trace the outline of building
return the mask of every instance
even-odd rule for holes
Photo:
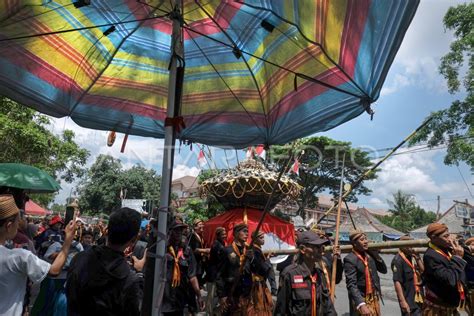
[[[353,228],[352,219],[357,228],[363,230],[366,234],[369,240],[376,242],[379,242],[385,240],[398,240],[404,233],[401,232],[384,224],[377,219],[368,209],[362,207],[351,211],[352,220],[348,216],[343,223],[341,220],[340,231],[340,240],[349,242],[349,232]]]
[[[197,177],[189,176],[185,176],[180,178],[179,178],[172,181],[171,190],[172,194],[176,194],[177,198],[175,207],[180,207],[184,204],[187,199],[199,196],[198,187],[198,182]]]
[[[467,202],[454,201],[455,203],[446,211],[443,214],[437,221],[437,222],[446,224],[448,227],[450,232],[455,234],[459,234],[467,237],[474,236],[474,207]],[[426,232],[428,225],[426,225],[410,232],[410,236],[416,239],[427,238]]]

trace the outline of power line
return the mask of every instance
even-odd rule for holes
[[[418,144],[420,146],[414,147],[413,148],[413,149],[417,149],[421,147],[423,147],[436,148],[431,146],[430,146],[429,142],[422,142]],[[474,137],[472,136],[454,136],[450,138],[453,139],[473,139],[474,141]],[[388,148],[383,148],[373,150],[376,152],[381,152],[393,150],[393,147],[386,147]],[[441,142],[439,146],[442,145],[446,145],[449,140],[450,139],[446,139]],[[407,148],[411,147],[408,145],[406,145],[400,148]]]
[[[474,197],[470,190],[468,185],[465,179],[460,170],[458,165],[456,165],[456,167],[466,187],[471,197]]]

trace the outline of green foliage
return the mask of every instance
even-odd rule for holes
[[[344,173],[346,183],[352,183],[357,179],[368,169],[372,166],[368,153],[356,148],[352,148],[350,142],[337,141],[326,137],[311,137],[300,140],[294,148],[294,155],[299,158],[300,163],[299,176],[293,175],[293,176],[303,188],[297,201],[299,209],[297,214],[304,218],[306,207],[315,207],[317,203],[317,194],[326,191],[336,197],[339,193],[343,154],[346,153]],[[278,168],[288,167],[293,163],[292,159],[288,165],[288,154],[292,145],[272,146],[271,156]],[[347,201],[357,202],[357,195],[361,194],[368,195],[371,191],[362,183],[348,196]],[[371,180],[376,178],[376,171],[368,175],[365,180]]]
[[[383,223],[400,231],[406,233],[412,230],[436,221],[436,215],[432,212],[427,212],[419,206],[416,203],[412,195],[402,192],[400,190],[393,194],[393,201],[387,201],[391,207],[389,210],[392,215],[378,217]]]
[[[126,190],[126,194],[125,198],[132,199],[144,199],[156,201],[159,201],[160,195],[161,177],[157,175],[155,170],[145,168],[141,166],[136,165],[129,169],[123,171],[121,175],[121,179],[122,187]]]
[[[99,155],[94,163],[90,168],[86,177],[79,188],[80,194],[80,203],[81,209],[87,210],[94,214],[102,211],[108,214],[114,209],[121,206],[120,192],[123,192],[124,198],[133,199],[142,199],[153,200],[155,205],[159,199],[161,178],[154,170],[150,170],[140,166],[136,166],[124,171],[120,160],[107,155]]]
[[[207,213],[208,218],[211,218],[221,213],[225,210],[223,206],[218,201],[215,196],[211,195],[205,197],[205,202],[207,206]],[[201,171],[198,176],[198,183],[200,184],[204,181],[220,174],[222,170],[212,170],[206,169],[208,170],[201,170]]]
[[[184,206],[177,208],[179,212],[185,215],[185,221],[190,225],[192,225],[195,219],[200,219],[205,221],[218,215],[224,211],[224,208],[218,204],[210,206],[207,201],[197,198],[193,198],[187,200]]]
[[[61,213],[65,212],[66,208],[66,206],[67,205],[63,204],[54,203],[50,208],[50,210],[54,213]]]
[[[411,145],[427,141],[430,148],[443,144],[447,144],[447,153],[443,162],[448,165],[457,165],[461,162],[466,162],[474,172],[474,95],[473,91],[474,83],[474,3],[472,2],[449,8],[444,18],[443,22],[446,29],[454,31],[455,39],[451,44],[449,53],[442,57],[439,70],[446,80],[449,92],[453,94],[461,90],[461,84],[465,88],[466,96],[464,100],[455,100],[449,108],[431,113],[427,119],[433,119],[410,141]],[[465,60],[467,60],[467,69],[463,77],[464,70]]]
[[[198,183],[200,184],[206,180],[207,180],[216,176],[220,174],[221,171],[220,170],[210,169],[205,169],[201,170],[198,176]]]
[[[70,183],[84,175],[86,170],[85,165],[90,153],[85,149],[81,148],[74,141],[74,132],[66,130],[60,135],[56,135],[51,132],[51,122],[50,118],[18,103],[4,97],[0,97],[0,149],[0,162],[13,162],[22,163],[35,166],[47,172],[54,178],[58,180],[63,180]],[[53,194],[43,194],[34,196],[35,201],[44,206],[48,204],[53,198]]]

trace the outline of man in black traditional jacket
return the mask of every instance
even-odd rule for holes
[[[170,226],[168,241],[165,257],[166,263],[166,280],[161,308],[162,315],[170,315],[175,316],[180,315],[184,315],[184,311],[187,303],[189,309],[202,311],[205,306],[201,296],[199,284],[196,274],[196,263],[194,255],[190,247],[183,245],[182,241],[183,237],[183,233],[187,226],[186,224],[175,220]]]
[[[205,248],[203,236],[204,226],[204,222],[200,219],[196,219],[193,223],[194,228],[192,233],[190,234],[188,243],[192,251],[193,251],[196,262],[196,276],[198,280],[200,287],[203,287],[204,283],[203,274],[204,274],[206,261],[210,250]]]
[[[298,240],[298,247],[300,252],[297,256],[296,261],[284,269],[280,276],[280,286],[278,292],[276,307],[274,313],[275,316],[286,315],[324,315],[326,316],[337,315],[333,303],[330,298],[330,291],[331,269],[325,268],[322,262],[324,246],[328,244],[329,240],[323,238],[313,231],[305,231],[300,234]],[[340,257],[340,253],[337,249],[333,254]],[[338,269],[343,268],[338,263]]]
[[[402,316],[420,316],[422,311],[422,306],[424,293],[422,284],[421,275],[425,269],[421,258],[412,248],[406,247],[404,248],[400,248],[399,253],[395,255],[392,261],[391,266],[393,274],[393,280],[395,289],[401,310]],[[412,240],[412,238],[408,236],[401,236],[400,240]]]
[[[251,280],[245,279],[243,272],[245,257],[247,253],[247,247],[246,242],[248,238],[248,225],[241,223],[234,226],[233,231],[234,240],[231,245],[224,249],[224,258],[222,268],[218,271],[216,281],[216,292],[219,299],[220,308],[223,315],[241,314],[245,306],[242,305],[240,301],[241,297],[246,297],[250,294],[251,284]]]
[[[246,260],[243,273],[251,280],[252,284],[247,306],[246,315],[251,316],[272,316],[273,304],[271,293],[267,286],[266,282],[272,274],[273,268],[271,263],[262,250],[265,241],[264,239],[264,231],[261,231],[252,233],[253,241],[253,247],[247,253],[247,260]]]
[[[216,283],[217,273],[221,270],[224,263],[225,257],[224,258],[225,241],[227,238],[227,233],[224,227],[217,227],[215,233],[216,239],[213,244],[210,251],[210,255],[207,267],[206,275],[207,285],[207,290],[208,294],[206,307],[209,315],[214,315],[214,308],[216,304],[214,301],[216,288]]]
[[[423,258],[425,269],[423,275],[423,279],[425,286],[425,298],[423,308],[423,315],[426,316],[436,315],[451,316],[459,315],[457,308],[465,303],[465,294],[466,277],[465,272],[466,262],[463,258],[464,252],[463,248],[456,239],[451,237],[447,225],[440,223],[431,223],[427,229],[427,235],[430,239],[429,246]]]
[[[368,240],[366,234],[360,229],[350,231],[350,239],[354,250],[344,258],[344,269],[346,277],[346,284],[348,292],[350,305],[350,316],[362,315],[381,316],[379,300],[382,296],[378,273],[387,274],[387,267],[384,261],[376,251],[368,250]]]

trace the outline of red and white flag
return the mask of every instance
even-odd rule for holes
[[[299,163],[298,159],[295,159],[295,161],[291,168],[291,172],[295,173],[295,174],[299,175]]]
[[[260,158],[265,159],[266,155],[266,152],[263,145],[258,145],[255,149],[256,153]]]
[[[198,156],[198,163],[201,168],[205,166],[207,162],[207,161],[204,154],[203,150],[201,149]]]

